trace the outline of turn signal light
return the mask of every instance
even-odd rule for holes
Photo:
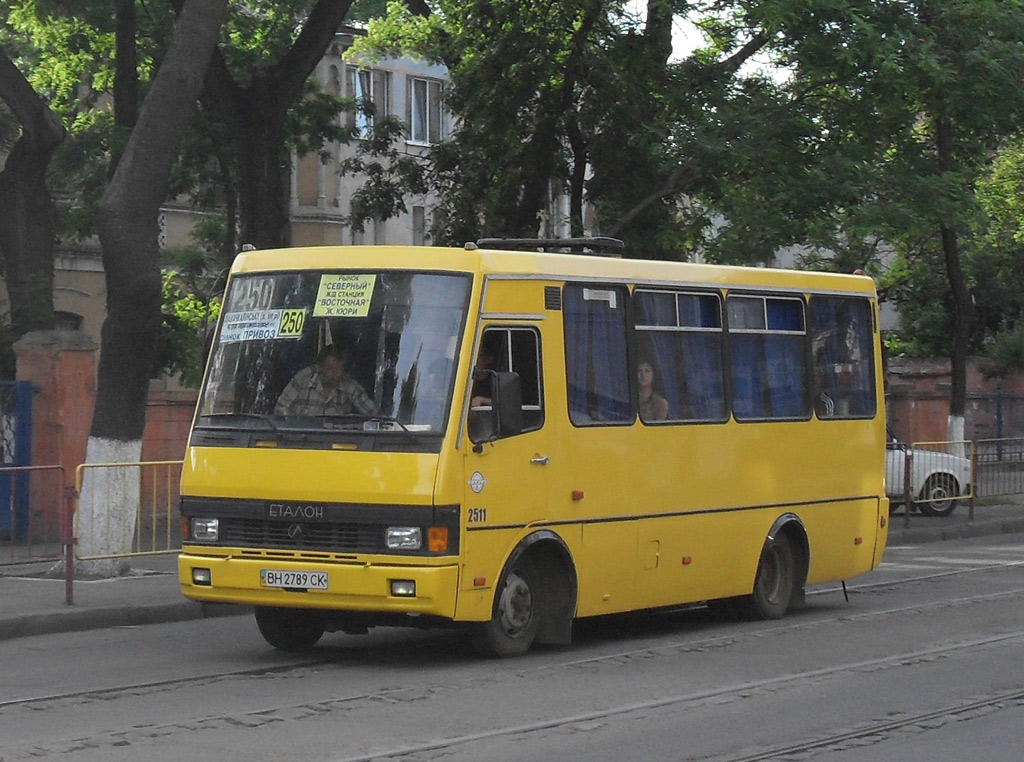
[[[428,527],[428,551],[435,553],[443,553],[447,551],[449,543],[448,527]]]

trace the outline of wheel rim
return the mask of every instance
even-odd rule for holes
[[[517,637],[527,630],[532,620],[534,608],[532,591],[528,580],[521,572],[512,571],[509,575],[505,586],[500,596],[498,610],[498,618],[501,629],[509,637]]]
[[[788,574],[788,557],[782,551],[779,546],[773,543],[766,550],[761,567],[761,573],[758,581],[764,597],[767,601],[773,604],[781,604],[786,593]]]
[[[953,491],[948,483],[946,479],[933,479],[929,484],[926,490],[925,501],[932,510],[940,513],[946,511],[952,505]]]

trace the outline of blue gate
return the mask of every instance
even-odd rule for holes
[[[28,539],[29,525],[29,473],[3,473],[3,466],[26,466],[31,464],[31,412],[32,384],[27,381],[0,381],[0,538],[8,539],[12,538],[23,541]]]

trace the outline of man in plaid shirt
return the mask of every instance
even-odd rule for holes
[[[275,408],[275,415],[312,416],[344,415],[353,412],[372,416],[379,412],[376,406],[359,384],[346,374],[347,356],[334,345],[327,345],[321,351],[315,364],[301,370],[293,377],[280,396]]]

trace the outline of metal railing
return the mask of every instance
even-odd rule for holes
[[[66,486],[64,468],[58,465],[36,466],[0,466],[0,488],[5,499],[0,502],[0,548],[0,565],[13,565],[44,561],[60,561],[72,534],[69,519],[72,508],[72,490]]]
[[[180,534],[175,517],[182,460],[114,463],[88,463],[77,466],[75,484],[76,506],[76,536],[84,519],[103,522],[103,533],[109,535],[111,531],[112,513],[108,508],[111,495],[117,494],[120,499],[136,499],[134,510],[134,529],[131,548],[86,555],[76,551],[76,559],[84,561],[170,553],[180,551]],[[91,489],[84,490],[87,475],[92,478]],[[97,510],[97,500],[104,508]]]
[[[73,604],[74,561],[86,562],[175,553],[181,548],[180,529],[176,520],[182,460],[109,463],[86,463],[78,466],[75,473],[73,553],[68,552],[65,557],[66,604]],[[85,521],[93,525],[102,524],[100,534],[108,538],[114,536],[114,524],[122,519],[108,508],[113,500],[135,502],[135,506],[124,505],[133,510],[134,527],[130,539],[124,534],[122,547],[106,549],[101,553],[81,553],[79,530]]]
[[[979,498],[994,499],[1024,494],[1024,438],[1001,438],[953,442],[938,442],[890,443],[886,455],[887,487],[891,500],[904,506],[904,525],[909,526],[911,513],[915,511],[926,516],[946,516],[960,505],[967,504],[969,521],[974,519],[976,503]]]
[[[1024,494],[1024,438],[1003,438],[995,439],[977,440],[975,448],[975,457],[977,480],[976,496],[981,497],[994,497]]]

